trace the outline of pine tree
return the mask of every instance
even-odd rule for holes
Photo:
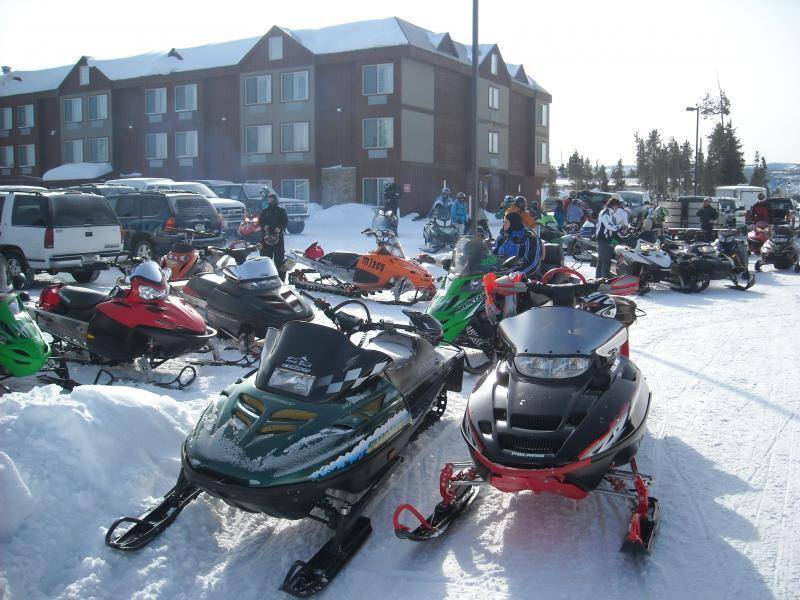
[[[625,185],[625,180],[624,182],[625,175],[621,157],[617,163],[616,167],[612,171],[611,176],[615,182],[615,190],[619,191],[624,189]]]
[[[765,158],[761,157],[759,151],[756,151],[755,156],[755,163],[753,172],[749,184],[753,186],[763,187],[767,187],[768,179],[768,173]]]
[[[558,176],[557,170],[551,165],[549,167],[547,180],[546,181],[548,185],[548,196],[558,196],[558,189],[556,184],[556,180]]]
[[[584,175],[584,164],[582,159],[576,149],[567,161],[566,172],[567,176],[572,182],[577,189],[584,189],[586,179]]]
[[[599,165],[595,167],[594,175],[594,179],[598,184],[601,190],[605,192],[609,191],[609,183],[606,169],[604,165]]]
[[[688,140],[682,144],[680,151],[681,192],[687,194],[693,189],[694,181],[694,159],[692,146]]]

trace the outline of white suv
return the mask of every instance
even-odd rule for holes
[[[0,192],[0,252],[7,258],[12,276],[19,273],[25,277],[26,287],[32,284],[36,272],[68,272],[80,283],[88,283],[95,280],[105,263],[114,261],[123,250],[123,231],[115,214],[103,196],[75,191],[31,192]]]

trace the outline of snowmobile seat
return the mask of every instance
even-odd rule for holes
[[[428,382],[431,375],[444,359],[428,344],[413,336],[394,332],[381,332],[373,338],[367,345],[368,349],[377,350],[392,358],[393,364],[387,369],[386,374],[390,382],[407,398],[420,385]]]
[[[58,292],[59,297],[67,306],[69,310],[79,310],[91,308],[110,297],[107,293],[84,287],[68,285],[61,288]]]
[[[375,350],[383,353],[392,359],[392,369],[402,368],[412,359],[416,351],[416,344],[414,339],[410,336],[388,332],[379,332],[366,346],[367,349]]]
[[[362,255],[354,252],[340,251],[335,251],[327,254],[319,260],[321,263],[345,269],[347,270],[354,269],[360,258]]]
[[[207,298],[211,291],[221,285],[227,280],[224,276],[211,273],[197,275],[190,282],[190,287],[202,298]]]

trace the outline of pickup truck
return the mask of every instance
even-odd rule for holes
[[[223,197],[241,201],[246,205],[248,212],[252,215],[258,215],[261,209],[261,190],[266,187],[270,192],[274,192],[273,188],[262,184],[244,183],[233,183],[210,186],[214,192]],[[294,234],[299,234],[304,230],[305,222],[309,216],[309,205],[308,201],[290,198],[279,197],[280,206],[286,210],[289,219],[288,232]]]

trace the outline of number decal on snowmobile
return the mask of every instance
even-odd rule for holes
[[[363,267],[375,270],[382,272],[385,270],[385,263],[378,261],[373,259],[368,256],[362,256],[361,263]]]

